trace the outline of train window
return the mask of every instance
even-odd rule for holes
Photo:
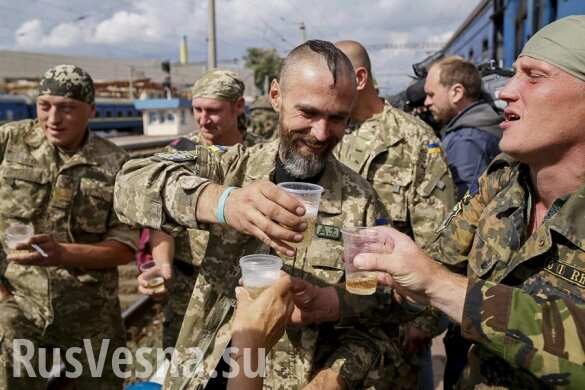
[[[469,61],[472,61],[473,63],[474,56],[474,52],[473,48],[470,48],[468,53],[468,57]]]
[[[132,110],[128,110],[127,113],[127,117],[131,117],[135,116]]]
[[[108,117],[112,117],[112,112],[110,110],[106,110],[105,112],[105,116]]]
[[[95,118],[99,118],[101,116],[101,112],[98,110],[96,110],[95,113]]]
[[[10,121],[14,119],[14,114],[12,110],[6,110],[6,120]]]
[[[157,113],[153,111],[150,111],[148,114],[148,123],[150,124],[156,121],[157,119]]]
[[[123,117],[123,112],[122,111],[118,111],[117,113],[117,117]]]
[[[167,115],[167,120],[173,122],[175,121],[175,116],[172,112],[168,112]]]

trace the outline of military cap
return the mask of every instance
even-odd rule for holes
[[[243,96],[245,87],[243,82],[235,72],[218,69],[214,69],[207,72],[200,78],[196,81],[192,88],[193,99],[199,97],[218,99],[234,102]]]
[[[91,105],[95,102],[95,91],[93,81],[90,75],[82,69],[73,65],[58,65],[48,70],[47,70],[40,82],[39,89],[39,95],[49,95],[66,97],[81,101]]]

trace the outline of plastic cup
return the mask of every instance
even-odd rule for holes
[[[165,284],[165,280],[162,274],[160,266],[154,261],[149,261],[139,265],[139,270],[142,274],[142,278],[146,281],[149,289],[152,289],[152,292],[156,294],[158,293],[162,293],[166,291]]]
[[[371,295],[376,291],[377,285],[377,277],[375,272],[357,270],[353,263],[354,257],[361,253],[376,252],[380,245],[377,231],[370,227],[351,227],[341,229],[343,240],[343,254],[345,266],[346,290],[352,294],[363,295]]]
[[[16,249],[17,245],[23,243],[27,242],[34,234],[34,227],[30,224],[25,224],[16,222],[9,225],[5,231],[4,236],[4,240],[8,250],[12,253],[19,252]]]
[[[261,292],[273,284],[279,279],[281,270],[283,263],[279,257],[265,254],[252,254],[240,258],[239,262],[241,270],[243,285],[249,293],[252,298],[256,298]]]
[[[300,242],[286,242],[290,247],[298,249],[305,249],[309,247],[312,241],[314,234],[321,196],[324,189],[320,186],[312,183],[296,182],[285,182],[277,184],[278,186],[293,196],[300,200],[305,208],[305,213],[302,219],[307,223],[307,227],[303,234],[303,240]]]

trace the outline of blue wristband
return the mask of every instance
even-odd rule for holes
[[[238,188],[236,187],[227,187],[222,193],[220,196],[216,210],[216,218],[219,224],[226,224],[226,222],[224,214],[225,204],[227,200],[227,199],[232,192]]]

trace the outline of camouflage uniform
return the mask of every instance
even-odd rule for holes
[[[573,195],[555,201],[538,230],[532,234],[528,232],[535,195],[531,186],[528,167],[502,154],[494,160],[480,181],[479,193],[472,197],[468,195],[458,204],[445,222],[431,249],[432,256],[456,270],[466,273],[470,281],[465,304],[462,326],[463,335],[476,343],[469,353],[469,364],[460,381],[461,388],[472,388],[478,384],[508,388],[548,388],[557,385],[563,388],[585,388],[585,217],[585,184]]]
[[[52,233],[58,242],[94,244],[106,240],[115,240],[135,249],[138,238],[137,232],[120,223],[112,209],[114,180],[117,172],[127,157],[124,152],[108,141],[88,133],[83,147],[73,155],[68,155],[48,142],[41,128],[36,121],[27,120],[8,124],[0,128],[0,232],[4,231],[11,222],[32,223],[37,234]],[[123,381],[114,377],[110,362],[115,347],[125,346],[125,336],[118,297],[118,273],[116,268],[95,270],[57,266],[46,267],[21,265],[4,260],[5,277],[14,295],[0,303],[0,389],[30,389],[43,388],[47,385],[42,378],[15,380],[12,376],[12,340],[22,338],[33,341],[36,347],[83,347],[82,338],[90,339],[97,359],[102,340],[110,339],[104,374],[101,379],[89,378],[90,371],[85,360],[80,389],[120,389]],[[38,364],[32,363],[38,376]]]
[[[205,230],[189,229],[180,233],[175,239],[175,259],[173,265],[173,278],[169,286],[168,299],[164,309],[163,338],[163,347],[166,348],[175,346],[183,319],[188,306],[190,297],[193,290],[198,273],[198,268],[201,263],[206,250],[209,233]],[[165,151],[170,152],[174,150],[190,150],[201,144],[199,134],[195,132],[173,141]],[[243,145],[249,147],[257,143],[257,137],[245,131]],[[223,148],[215,146],[219,151]]]
[[[250,114],[250,126],[249,131],[266,141],[273,140],[279,137],[278,126],[279,120],[278,113],[275,112],[269,100],[268,96],[260,96],[252,103]]]
[[[157,155],[149,159],[134,160],[126,164],[121,173],[115,192],[116,211],[122,220],[172,232],[199,227],[194,215],[199,194],[210,180],[228,186],[243,186],[258,180],[268,180],[273,175],[279,142],[275,141],[246,149],[241,146],[231,148],[223,154],[217,154],[203,147],[187,152]],[[267,252],[268,248],[255,238],[240,233],[224,225],[209,225],[209,243],[181,330],[174,359],[179,369],[192,369],[176,377],[171,369],[167,377],[168,389],[201,389],[206,384],[229,342],[231,320],[235,301],[234,290],[240,276],[237,259],[246,254]],[[330,156],[319,184],[326,189],[321,200],[314,239],[305,256],[297,261],[307,279],[319,285],[340,283],[343,279],[342,248],[339,228],[343,226],[372,225],[376,218],[387,216],[384,208],[367,182]],[[299,328],[289,328],[267,357],[268,374],[264,384],[266,388],[297,389],[307,383],[312,373],[320,368],[314,358],[317,344],[332,345],[333,332],[322,332],[328,325]],[[328,363],[336,367],[343,366],[350,375],[363,377],[369,368],[379,360],[379,352],[374,337],[358,336],[363,329],[348,329],[342,335],[347,343],[345,355],[336,357],[345,364]],[[200,359],[186,348],[197,347],[204,356]],[[285,270],[290,271],[291,259],[285,259]],[[350,383],[354,378],[345,378]]]
[[[542,224],[533,235],[528,232],[534,198],[528,167],[504,155],[499,155],[490,165],[480,180],[479,192],[473,196],[467,194],[455,207],[444,223],[436,240],[428,249],[431,255],[455,271],[466,274],[469,280],[461,327],[464,336],[475,343],[469,354],[469,362],[459,383],[461,389],[494,388],[529,389],[562,388],[582,389],[585,385],[585,293],[585,183],[574,193],[553,203]],[[359,306],[349,297],[341,294],[341,314],[346,321],[357,318],[361,321],[375,320],[384,314],[397,313],[392,303],[371,299]]]
[[[389,212],[393,226],[411,236],[422,246],[431,242],[437,229],[455,202],[455,188],[446,162],[441,151],[440,142],[429,127],[416,118],[385,103],[382,113],[376,114],[360,124],[354,124],[337,147],[335,153],[339,160],[357,172],[371,183]],[[387,358],[387,366],[384,372],[376,375],[384,380],[385,384],[379,383],[377,387],[408,388],[417,388],[410,374],[417,371],[415,358],[404,355],[402,345],[402,333],[408,326],[412,325],[434,336],[444,330],[439,324],[440,314],[430,311],[415,318],[411,324],[400,325],[400,331],[396,329],[396,324],[385,326],[393,342],[388,347],[390,353]]]
[[[345,135],[335,151],[336,157],[371,183],[389,212],[394,227],[413,237],[418,244],[423,246],[432,241],[435,232],[455,202],[455,188],[440,146],[440,142],[431,129],[421,121],[385,103],[384,110],[361,123],[355,125],[350,133]]]

